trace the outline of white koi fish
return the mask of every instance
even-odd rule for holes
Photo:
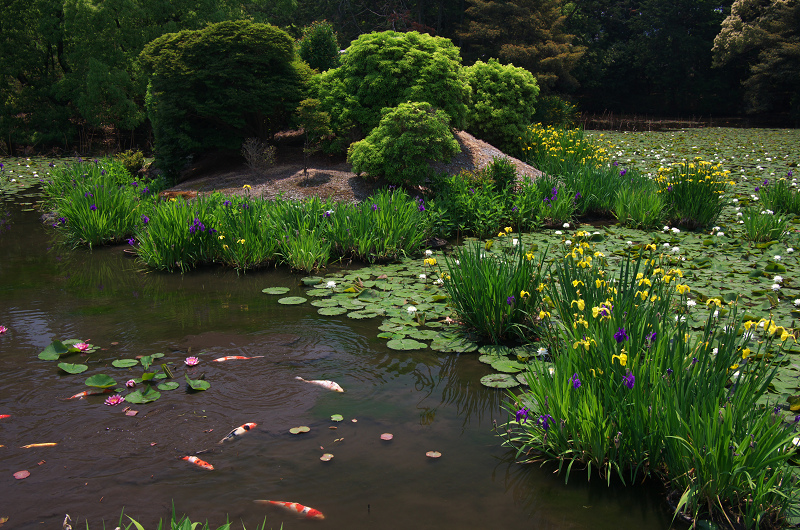
[[[234,439],[244,434],[257,426],[257,424],[250,422],[251,423],[246,423],[237,428],[234,429],[219,442],[221,444],[226,441]]]
[[[291,513],[298,515],[298,517],[307,519],[324,520],[325,518],[323,514],[319,510],[293,502],[266,500],[256,500],[253,502],[260,504],[277,506]]]
[[[294,378],[301,381],[319,386],[332,391],[340,392],[344,392],[344,389],[340,385],[333,381],[327,380],[306,380],[298,376]]]

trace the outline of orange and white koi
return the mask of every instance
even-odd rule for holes
[[[254,500],[255,503],[266,505],[273,505],[295,514],[302,518],[309,519],[323,520],[326,517],[318,510],[298,503],[283,501],[261,500]]]
[[[246,423],[237,428],[234,429],[219,442],[220,444],[226,441],[235,439],[235,438],[244,434],[257,426],[257,423],[249,422],[251,423]]]
[[[214,466],[207,462],[202,460],[195,456],[185,456],[181,458],[202,468],[210,471],[214,470]]]
[[[20,447],[23,448],[28,449],[28,448],[49,447],[55,446],[58,444],[53,442],[49,442],[47,443],[35,443],[22,446]]]
[[[114,392],[114,389],[107,388],[109,389],[104,389],[100,391],[93,391],[89,390],[81,392],[70,397],[65,400],[78,399],[82,399],[88,396],[106,394]]]
[[[298,376],[294,378],[301,381],[319,386],[332,391],[340,392],[344,392],[344,389],[340,385],[335,382],[328,380],[306,380]]]
[[[263,358],[265,356],[255,356],[251,357],[241,356],[225,356],[227,357],[223,357],[212,360],[212,362],[222,362],[230,360],[246,360],[259,358]]]
[[[0,417],[0,419],[5,419],[11,417],[11,415],[7,414],[1,414]]]

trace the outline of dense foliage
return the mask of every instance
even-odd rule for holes
[[[409,102],[400,104],[393,108],[384,109],[379,125],[363,140],[353,143],[348,150],[348,158],[357,174],[365,172],[374,177],[383,176],[390,182],[397,184],[421,184],[431,173],[429,161],[448,161],[461,150],[449,127],[449,117],[444,111],[435,109],[428,103]]]
[[[339,63],[339,55],[340,51],[336,33],[332,25],[326,21],[315,22],[304,28],[302,37],[298,43],[298,55],[312,68],[322,72],[337,67]]]
[[[403,33],[389,31],[363,35],[353,42],[341,59],[341,66],[321,74],[315,83],[316,98],[321,101],[321,109],[330,113],[333,131],[344,140],[343,148],[350,144],[348,134],[352,133],[355,139],[360,139],[379,124],[382,109],[408,102],[426,102],[436,108],[441,109],[449,116],[453,127],[463,128],[469,100],[469,86],[464,82],[458,48],[449,40],[415,32]]]
[[[162,36],[147,45],[141,55],[142,62],[151,77],[148,92],[148,111],[153,124],[156,157],[160,166],[171,172],[179,171],[188,155],[211,149],[228,149],[238,151],[245,137],[267,138],[285,126],[303,96],[309,75],[308,66],[296,59],[293,42],[290,36],[274,26],[241,21],[212,24],[201,30],[187,30]]]
[[[472,66],[465,68],[465,77],[472,90],[472,102],[469,107],[467,130],[475,136],[514,156],[520,156],[522,147],[521,140],[525,130],[532,122],[539,89],[536,79],[529,71],[510,65],[504,66],[493,58],[486,62],[478,61]]]

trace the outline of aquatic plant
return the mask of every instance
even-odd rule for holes
[[[666,215],[669,223],[690,230],[701,229],[711,225],[716,221],[725,205],[721,196],[731,186],[729,171],[723,169],[721,164],[714,164],[697,158],[693,161],[676,163],[658,169],[658,174],[654,179],[658,184],[666,202]]]
[[[796,185],[796,180],[793,180],[793,170],[789,170],[786,177],[769,179],[765,178],[758,184],[755,190],[758,194],[764,208],[777,212],[789,214],[800,215],[800,192],[798,192]]]
[[[763,209],[757,206],[752,206],[744,209],[741,218],[743,222],[744,233],[744,237],[751,242],[765,242],[783,239],[787,233],[787,229],[789,221],[787,214],[783,213],[776,214],[771,210],[767,209]]]

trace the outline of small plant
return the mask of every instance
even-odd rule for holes
[[[773,211],[800,215],[800,193],[792,184],[791,180],[793,172],[789,171],[786,178],[782,178],[771,181],[766,179],[761,182],[755,190],[759,195],[765,209],[768,209]]]
[[[615,217],[624,225],[632,228],[651,229],[662,225],[664,217],[664,199],[655,186],[642,183],[641,187],[635,189],[629,186],[623,186],[616,193],[613,210]]]
[[[141,150],[128,150],[123,152],[117,153],[114,157],[115,160],[119,161],[132,176],[136,176],[144,166],[145,160],[144,156]]]
[[[494,157],[491,163],[485,167],[482,171],[494,185],[496,191],[502,191],[506,190],[513,191],[516,186],[517,169],[509,159],[502,157]]]
[[[770,210],[763,210],[757,207],[749,207],[743,210],[742,220],[744,221],[744,234],[745,238],[752,242],[764,242],[782,239],[787,233],[787,226],[789,220],[785,214],[777,214]]]
[[[276,148],[263,142],[258,138],[246,138],[242,146],[241,152],[249,168],[256,173],[261,173],[270,167],[275,163],[276,153]]]
[[[435,109],[425,102],[407,102],[392,108],[384,109],[380,124],[363,140],[352,144],[348,150],[348,160],[353,166],[353,170],[359,174],[365,172],[374,177],[383,176],[392,184],[415,185],[421,184],[431,174],[430,161],[448,161],[461,150],[449,127],[450,119],[444,111]]]
[[[692,162],[683,162],[660,168],[655,181],[660,185],[660,192],[664,195],[667,208],[666,214],[670,224],[691,230],[704,228],[714,223],[719,216],[724,206],[721,196],[728,188],[729,182],[725,180],[730,173],[720,166],[697,159]]]
[[[432,210],[446,222],[447,231],[440,234],[447,238],[455,232],[459,234],[471,234],[481,238],[491,237],[501,228],[504,220],[511,217],[510,207],[508,201],[511,194],[507,190],[497,191],[485,171],[471,172],[466,171],[440,179],[436,186],[437,195]]]
[[[576,207],[575,196],[565,189],[564,185],[557,178],[547,175],[543,175],[537,179],[535,183],[542,198],[541,219],[545,225],[554,226],[560,226],[565,222],[569,222],[573,217]]]

